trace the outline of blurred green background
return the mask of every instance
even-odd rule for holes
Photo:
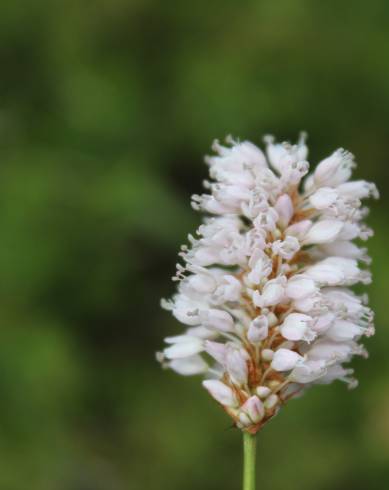
[[[201,162],[213,138],[230,134],[260,142],[263,133],[272,132],[282,139],[294,139],[300,129],[307,129],[313,162],[342,145],[356,154],[359,164],[356,176],[377,182],[383,198],[373,207],[369,221],[377,233],[370,243],[375,278],[369,294],[377,316],[377,335],[367,342],[371,360],[355,362],[361,387],[349,393],[342,384],[312,390],[303,398],[290,403],[259,435],[258,464],[259,488],[276,490],[383,489],[389,477],[388,305],[388,242],[389,3],[385,0],[355,1],[272,0],[234,1],[66,0],[2,0],[0,7],[0,317],[0,490],[197,490],[236,489],[240,487],[241,455],[240,433],[230,427],[230,421],[202,389],[198,378],[185,379],[159,369],[153,352],[161,347],[163,337],[181,330],[177,322],[159,307],[159,297],[172,294],[177,248],[200,221],[188,204],[191,193],[200,191],[207,167]]]

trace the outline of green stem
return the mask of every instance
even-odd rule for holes
[[[256,436],[244,431],[243,434],[243,490],[255,490],[255,472],[256,450]]]

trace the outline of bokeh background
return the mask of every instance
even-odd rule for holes
[[[342,145],[358,155],[357,177],[377,181],[383,198],[373,205],[369,221],[377,233],[370,243],[374,276],[369,296],[377,315],[377,335],[367,342],[371,360],[355,362],[361,386],[350,394],[342,384],[312,389],[304,398],[291,403],[260,433],[258,461],[259,488],[301,490],[384,489],[389,478],[388,303],[389,247],[388,213],[389,83],[389,3],[385,0],[356,1],[270,0],[233,1],[67,0],[2,0],[0,7],[0,457],[0,488],[6,490],[230,490],[240,488],[241,436],[203,390],[198,379],[186,379],[161,370],[153,358],[165,335],[181,331],[178,323],[158,306],[160,297],[172,294],[177,248],[200,221],[189,205],[190,194],[199,191],[207,170],[201,159],[215,137],[223,138],[227,134],[260,142],[264,133],[272,132],[282,139],[294,139],[302,128],[308,131],[313,162]]]

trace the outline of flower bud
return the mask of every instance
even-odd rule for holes
[[[236,408],[238,405],[238,401],[235,394],[232,389],[219,380],[204,380],[202,383],[205,388],[210,394],[213,398],[224,406],[232,408]]]
[[[206,340],[204,346],[204,350],[220,364],[224,364],[225,363],[226,351],[226,347],[223,343]]]
[[[203,325],[208,328],[214,328],[221,331],[228,332],[233,331],[234,324],[232,316],[227,312],[222,310],[216,309],[208,309],[210,310],[205,310],[200,313],[200,319]]]
[[[256,392],[260,399],[261,398],[265,398],[271,393],[271,389],[269,387],[265,386],[259,386],[256,388]]]
[[[281,333],[283,337],[289,340],[294,341],[298,341],[303,339],[309,342],[316,337],[316,333],[310,329],[310,325],[313,319],[309,316],[301,313],[290,313],[285,319],[283,323],[280,328]]]
[[[277,371],[288,371],[294,368],[298,362],[298,361],[304,359],[299,354],[293,351],[286,349],[281,348],[276,351],[273,358],[271,365],[272,368]]]
[[[276,394],[272,394],[265,400],[264,405],[265,409],[270,410],[274,408],[277,404],[279,400],[279,398]]]
[[[304,298],[312,294],[318,290],[313,279],[310,278],[301,274],[299,274],[290,278],[286,286],[286,295],[290,298],[295,300]]]
[[[185,336],[179,336],[167,338],[164,340],[168,343],[172,343],[171,346],[164,349],[164,356],[169,359],[176,359],[183,358],[191,356],[200,352],[204,349],[202,340],[196,337]]]
[[[255,344],[260,342],[265,339],[268,335],[268,318],[264,315],[260,315],[253,320],[250,325],[247,333],[247,337],[250,342]]]
[[[248,415],[252,423],[256,424],[263,418],[264,414],[264,407],[262,401],[258,397],[254,395],[247,400],[241,407],[241,411]]]
[[[292,201],[288,194],[282,194],[278,199],[275,205],[275,208],[278,214],[279,218],[278,222],[281,228],[285,228],[289,223],[294,213],[294,209]]]
[[[309,229],[304,238],[303,242],[305,245],[327,243],[333,241],[340,233],[345,223],[339,220],[324,219],[316,223]]]
[[[235,385],[240,386],[247,384],[248,376],[248,370],[247,361],[249,357],[246,351],[242,348],[237,348],[231,345],[227,345],[226,356],[226,365],[227,371],[232,381]]]
[[[272,360],[274,355],[274,351],[270,349],[263,349],[261,353],[261,356],[264,361],[268,361],[268,362]]]

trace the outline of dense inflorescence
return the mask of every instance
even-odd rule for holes
[[[354,293],[349,287],[357,283],[369,284],[371,278],[366,266],[370,261],[365,249],[355,244],[354,240],[366,240],[373,232],[362,223],[368,209],[361,206],[361,199],[378,196],[375,185],[362,180],[349,181],[355,162],[352,154],[341,148],[319,163],[313,173],[308,175],[307,148],[303,134],[296,145],[275,143],[272,137],[265,137],[266,155],[256,146],[248,141],[240,142],[227,138],[226,147],[215,141],[212,147],[216,154],[206,158],[211,179],[204,184],[209,193],[193,196],[192,206],[207,215],[195,236],[189,235],[190,246],[182,246],[183,265],[177,264],[178,291],[171,300],[162,302],[186,328],[184,334],[164,339],[168,346],[156,356],[162,364],[183,375],[206,374],[203,385],[233,419],[238,428],[255,433],[275,414],[284,403],[314,384],[326,384],[338,379],[347,383],[350,388],[357,385],[352,369],[344,366],[355,355],[368,355],[359,340],[374,333],[372,311],[366,306],[367,298]]]

